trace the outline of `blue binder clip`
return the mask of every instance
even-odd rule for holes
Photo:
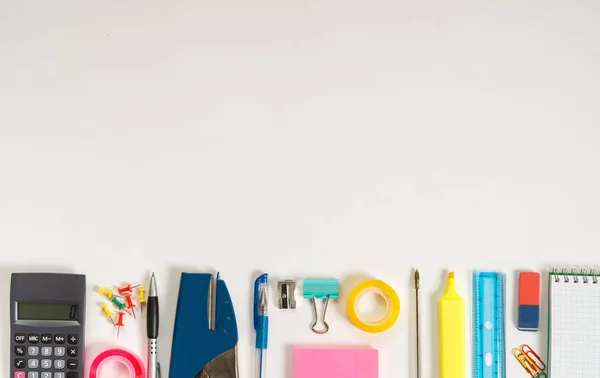
[[[339,281],[336,279],[304,279],[303,297],[311,300],[313,306],[314,320],[311,326],[312,331],[318,334],[326,334],[329,330],[329,325],[326,321],[326,315],[328,304],[330,299],[339,299]],[[317,298],[325,300],[324,305],[322,322],[324,326],[323,330],[316,328],[319,318],[316,303]]]

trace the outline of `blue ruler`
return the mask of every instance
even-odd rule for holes
[[[473,378],[506,378],[505,358],[505,277],[503,273],[477,271],[473,273],[472,282],[472,366]]]

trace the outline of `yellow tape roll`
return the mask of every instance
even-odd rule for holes
[[[400,301],[398,296],[392,287],[383,281],[377,280],[367,280],[357,285],[350,293],[347,304],[347,313],[352,323],[358,328],[366,332],[373,333],[377,333],[385,331],[392,327],[397,320],[400,312]],[[361,319],[359,308],[359,303],[364,295],[369,293],[377,294],[382,297],[386,303],[386,312],[384,316],[378,319],[368,321]]]

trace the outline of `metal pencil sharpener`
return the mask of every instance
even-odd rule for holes
[[[295,281],[291,280],[286,280],[277,282],[278,296],[278,308],[285,310],[291,310],[296,309],[295,290],[296,285]]]

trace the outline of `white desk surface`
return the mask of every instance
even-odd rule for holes
[[[3,0],[0,11],[0,279],[3,296],[0,371],[8,371],[8,290],[11,271],[65,271],[87,273],[89,286],[146,280],[150,271],[156,271],[161,298],[160,360],[167,369],[180,271],[222,271],[238,311],[240,377],[252,377],[254,359],[251,305],[251,284],[259,269],[278,276],[367,276],[385,280],[397,289],[404,307],[394,329],[382,335],[363,334],[346,320],[343,300],[330,310],[331,333],[321,337],[307,330],[312,316],[307,305],[291,315],[272,310],[268,376],[290,378],[293,345],[369,345],[380,350],[380,377],[412,377],[412,267],[422,270],[424,377],[438,377],[437,296],[445,269],[456,270],[462,294],[468,296],[468,269],[500,269],[507,272],[507,349],[526,342],[545,355],[546,316],[538,333],[519,333],[514,326],[516,270],[543,270],[553,266],[598,267],[600,244],[600,4],[595,1],[374,1],[220,0],[165,2]],[[116,341],[96,304],[99,298],[90,289],[88,298],[87,363],[104,347],[119,345],[145,356],[143,321],[127,329]],[[528,377],[507,353],[508,377]]]

